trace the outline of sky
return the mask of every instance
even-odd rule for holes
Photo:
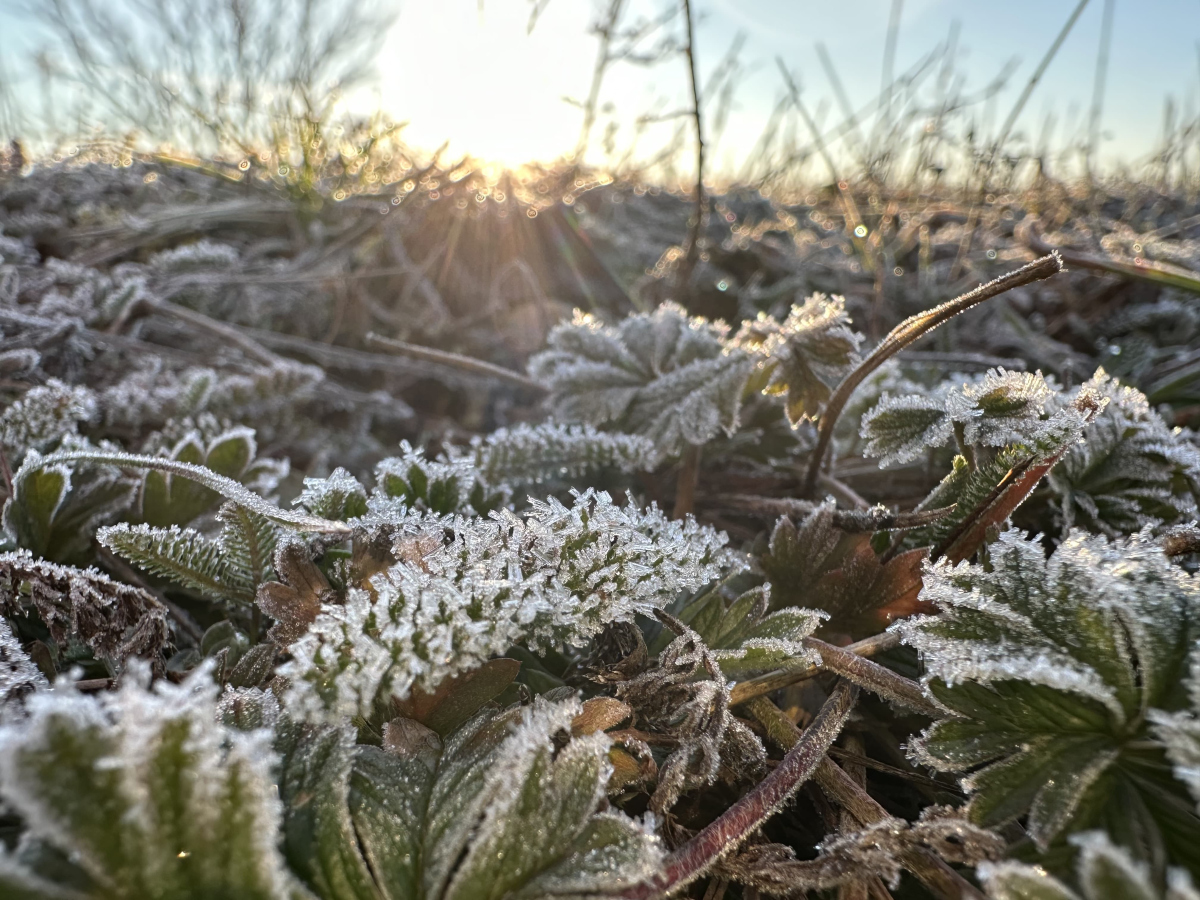
[[[406,139],[428,149],[448,141],[450,150],[509,165],[558,157],[574,148],[582,114],[563,97],[582,98],[587,93],[597,44],[587,29],[595,14],[596,0],[549,0],[532,33],[527,33],[528,0],[395,0],[400,11],[378,59],[378,81],[356,104],[376,104],[407,124]],[[696,44],[702,86],[738,33],[746,39],[739,58],[746,70],[736,92],[728,121],[711,154],[715,169],[734,170],[759,136],[782,89],[776,56],[797,75],[808,108],[818,110],[833,94],[813,48],[820,41],[827,47],[853,106],[869,103],[880,91],[883,53],[892,0],[692,0],[699,14]],[[1172,95],[1181,111],[1196,110],[1200,95],[1200,0],[1113,0],[1115,12],[1100,160],[1134,162],[1150,154],[1162,132],[1164,97]],[[1079,0],[903,0],[894,71],[903,72],[947,36],[953,22],[960,23],[958,66],[969,89],[980,89],[1014,57],[1020,63],[990,114],[1000,121]],[[1105,0],[1091,0],[1028,104],[1017,129],[1036,133],[1049,113],[1057,117],[1060,138],[1068,121],[1080,122],[1090,106]],[[679,59],[652,69],[617,65],[606,79],[601,100],[615,104],[618,147],[630,138],[634,116],[653,109],[676,109],[686,103],[688,85]],[[35,43],[35,31],[0,0],[0,62],[10,69],[18,51]],[[634,13],[660,7],[664,0],[629,0]]]
[[[449,139],[453,148],[510,163],[554,156],[574,147],[581,114],[561,98],[586,94],[596,44],[586,33],[595,5],[589,0],[550,0],[532,34],[526,35],[527,6],[524,0],[484,0],[403,0],[395,29],[380,58],[381,97],[404,96],[402,117],[410,121],[409,138],[428,146]],[[759,136],[782,87],[774,58],[779,57],[798,75],[810,110],[833,94],[813,48],[818,41],[825,43],[853,105],[865,104],[878,94],[891,0],[697,0],[701,19],[696,38],[702,83],[739,31],[746,35],[741,60],[749,70],[735,97],[735,108],[716,150],[717,165],[733,166]],[[1162,131],[1163,99],[1171,93],[1182,107],[1200,97],[1200,0],[1115,0],[1113,36],[1103,126],[1102,159],[1130,161],[1149,154]],[[1020,60],[1009,86],[997,99],[997,121],[1005,115],[1078,0],[907,0],[902,4],[895,70],[902,72],[947,36],[953,20],[961,23],[959,64],[968,88],[983,88],[1011,58]],[[1104,0],[1091,0],[1031,99],[1017,128],[1039,131],[1048,111],[1056,114],[1061,132],[1068,115],[1085,115],[1091,103]],[[686,98],[683,65],[676,63],[650,72],[630,67],[612,72],[604,95],[635,115],[665,96],[679,106]]]

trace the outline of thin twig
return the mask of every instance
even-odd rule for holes
[[[920,684],[845,648],[840,648],[814,638],[808,637],[803,640],[804,647],[819,652],[824,668],[885,699],[934,718],[943,716],[943,711],[927,697]]]
[[[792,669],[777,670],[736,684],[731,691],[730,705],[733,706],[813,677],[826,670],[823,663],[821,664],[808,664]],[[841,648],[845,652],[864,657],[868,657],[899,646],[901,642],[900,635],[895,632],[884,632]]]
[[[667,858],[660,873],[619,894],[625,900],[648,900],[665,896],[678,890],[700,877],[722,858],[731,853],[781,807],[815,771],[846,721],[857,697],[857,688],[842,681],[835,688],[819,712],[775,769],[760,783],[725,812]]]
[[[269,366],[278,365],[280,358],[268,350],[237,327],[170,302],[162,302],[143,298],[129,305],[110,327],[110,332],[119,333],[133,320],[151,314],[158,314],[173,318],[197,329],[205,331],[237,347],[250,358]]]
[[[449,352],[412,344],[391,338],[384,337],[373,332],[369,332],[364,336],[367,343],[387,348],[410,357],[457,368],[466,371],[504,381],[543,393],[547,390],[544,385],[516,371],[473,358]]]
[[[673,514],[673,519],[681,519],[693,512],[695,496],[699,473],[701,450],[701,446],[689,444],[683,453],[680,470],[678,474],[676,489],[676,496]]]
[[[895,512],[882,506],[875,506],[865,510],[835,509],[833,513],[833,526],[849,533],[868,533],[885,530],[894,531],[925,527],[949,515],[956,507],[952,505],[943,508],[902,512]],[[768,497],[738,494],[721,494],[711,498],[712,504],[772,517],[783,516],[808,517],[820,506],[817,502],[785,497]]]
[[[814,779],[830,799],[865,826],[893,818],[874,798],[836,763],[827,756],[820,760],[813,773]],[[937,856],[925,848],[911,847],[900,852],[900,862],[940,900],[985,900],[984,895]],[[765,698],[758,698],[749,706],[749,711],[763,726],[771,739],[785,749],[793,747],[809,730],[801,731],[775,705]]]
[[[1017,270],[978,287],[972,291],[948,302],[908,318],[894,328],[859,365],[838,386],[831,396],[820,419],[818,443],[811,456],[802,492],[808,498],[813,494],[823,460],[830,443],[835,425],[845,405],[859,384],[890,358],[951,318],[985,301],[1016,287],[1047,278],[1061,270],[1064,265],[1058,255],[1052,253]]]
[[[694,211],[676,280],[676,292],[681,303],[685,302],[690,288],[691,277],[700,255],[700,240],[707,222],[707,201],[704,184],[705,164],[705,149],[700,91],[696,67],[694,40],[694,23],[690,0],[682,0],[682,10],[686,34],[685,55],[687,60],[692,101],[691,115],[693,120],[696,145],[696,175]]]

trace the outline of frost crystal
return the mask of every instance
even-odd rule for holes
[[[400,562],[349,593],[344,604],[325,604],[309,632],[292,646],[293,660],[280,670],[293,681],[288,705],[299,714],[345,716],[367,713],[380,689],[403,698],[414,684],[428,691],[447,677],[470,670],[521,640],[535,647],[582,643],[611,622],[626,621],[664,606],[681,591],[696,589],[736,563],[722,535],[693,521],[670,521],[656,508],[617,507],[606,493],[588,490],[567,507],[553,499],[535,503],[523,517],[500,511],[487,520],[415,516],[397,538],[394,553]]]
[[[45,678],[21,647],[6,621],[0,617],[0,721],[17,710],[30,692],[49,686]]]
[[[1187,683],[1192,709],[1171,714],[1152,709],[1149,715],[1155,735],[1167,746],[1167,754],[1173,765],[1176,777],[1187,785],[1198,805],[1200,805],[1200,644],[1192,652],[1190,676]]]
[[[737,427],[743,391],[755,362],[748,352],[726,344],[727,327],[688,316],[680,306],[665,302],[651,314],[630,316],[615,326],[604,326],[592,317],[578,313],[572,323],[556,327],[548,337],[549,349],[531,359],[528,371],[550,389],[550,406],[559,420],[605,426],[624,433],[641,435],[651,440],[666,455],[678,454],[687,444],[702,445],[721,432],[731,434]]]
[[[908,462],[921,457],[931,448],[943,446],[952,436],[952,422],[946,414],[943,400],[938,397],[915,395],[893,398],[885,391],[876,406],[863,416],[860,435],[867,443],[863,450],[864,456],[879,457],[881,467]]]

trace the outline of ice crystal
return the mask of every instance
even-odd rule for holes
[[[325,604],[309,632],[292,646],[293,660],[280,671],[292,680],[290,705],[307,716],[367,713],[381,689],[403,698],[414,684],[428,690],[447,677],[467,671],[521,640],[534,647],[579,643],[600,632],[604,625],[663,607],[680,591],[698,588],[735,562],[722,535],[693,521],[670,521],[656,508],[617,507],[606,493],[589,491],[576,495],[569,508],[554,499],[535,503],[523,517],[500,511],[488,519],[415,517],[397,539],[397,563],[362,587],[351,588],[344,604]]]
[[[556,327],[548,336],[548,349],[530,360],[529,372],[549,388],[551,409],[560,421],[591,424],[650,438],[663,454],[677,454],[687,445],[701,445],[722,432],[729,434],[737,427],[743,392],[755,362],[748,352],[726,343],[727,327],[698,318],[689,318],[681,307],[665,302],[652,313],[630,316],[614,326],[606,326],[590,316],[578,314],[571,323]]]
[[[1200,583],[1167,560],[1160,547],[1143,534],[1111,545],[1106,539],[1078,532],[1070,534],[1048,560],[1041,545],[1009,531],[989,548],[989,566],[940,563],[927,572],[921,598],[943,610],[940,615],[918,617],[894,626],[922,654],[932,695],[953,714],[935,725],[912,747],[917,759],[942,771],[972,771],[963,784],[974,793],[971,806],[973,820],[990,825],[1029,811],[1027,829],[1042,850],[1071,825],[1079,809],[1112,809],[1131,753],[1128,741],[1146,732],[1145,718],[1155,709],[1178,709],[1177,681],[1187,650],[1200,635],[1196,622],[1200,606]],[[1173,848],[1200,834],[1200,820],[1194,816],[1159,822]]]

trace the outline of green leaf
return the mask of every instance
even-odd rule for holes
[[[548,348],[530,361],[530,373],[550,389],[550,406],[559,421],[589,424],[649,438],[663,455],[678,455],[688,445],[702,445],[721,432],[729,434],[736,430],[745,387],[755,363],[752,355],[726,341],[727,328],[698,318],[689,318],[681,307],[665,302],[652,313],[630,316],[614,326],[605,326],[589,316],[578,314],[571,323],[556,327],[548,336]]]
[[[241,734],[215,724],[215,689],[206,670],[177,686],[145,687],[146,672],[127,679],[120,692],[95,698],[57,691],[33,698],[28,721],[4,727],[0,742],[0,797],[31,826],[31,840],[63,856],[57,866],[36,866],[27,851],[16,857],[0,854],[0,885],[26,883],[32,895],[104,899],[153,897],[208,898],[219,896],[247,900],[296,896],[294,883],[285,871],[276,844],[278,825],[269,755],[264,752],[264,733]],[[44,893],[36,888],[39,881],[54,885]]]
[[[941,563],[927,572],[921,598],[943,610],[940,615],[920,617],[897,625],[906,642],[922,652],[931,693],[949,713],[912,745],[916,758],[942,771],[965,772],[972,821],[993,826],[1026,815],[1025,827],[1042,853],[1069,832],[1129,816],[1128,790],[1147,811],[1148,838],[1138,840],[1133,853],[1162,846],[1176,864],[1198,868],[1194,853],[1180,858],[1178,849],[1200,839],[1200,821],[1181,781],[1157,774],[1169,772],[1163,750],[1153,745],[1149,723],[1181,710],[1187,701],[1178,687],[1189,649],[1200,636],[1200,583],[1171,562],[1147,536],[1110,544],[1104,539],[1073,532],[1048,560],[1041,545],[1007,531],[989,549],[989,566]]]
[[[863,337],[852,329],[843,298],[814,294],[805,300],[802,306],[793,305],[788,316],[782,323],[762,313],[752,322],[745,322],[735,339],[734,344],[763,356],[767,379],[763,392],[769,394],[786,394],[786,415],[793,426],[805,419],[817,419],[832,391],[859,362],[858,349]]]
[[[581,707],[577,701],[555,704],[536,701],[534,706],[502,712],[484,709],[443,739],[427,727],[404,717],[386,723],[382,747],[353,746],[351,732],[327,727],[292,731],[284,751],[285,853],[296,871],[324,900],[351,900],[355,898],[488,900],[508,896],[539,897],[572,885],[579,896],[612,894],[647,877],[662,860],[656,840],[621,814],[600,812],[608,770],[608,738],[601,733],[574,737],[564,746],[555,743],[555,735],[567,734]]]

